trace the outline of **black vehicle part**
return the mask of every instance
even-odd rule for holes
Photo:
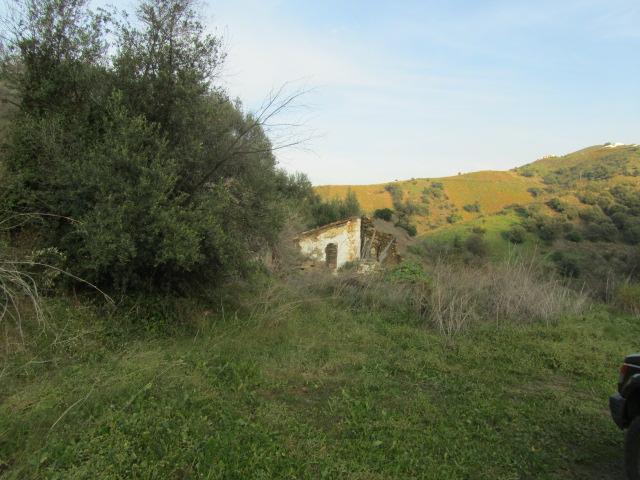
[[[640,480],[640,417],[635,417],[631,423],[626,433],[625,440],[625,468],[628,480]]]

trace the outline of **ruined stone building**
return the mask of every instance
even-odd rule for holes
[[[396,241],[393,235],[380,232],[376,229],[372,220],[366,217],[352,217],[347,219],[335,222],[300,233],[296,240],[302,254],[308,259],[303,266],[304,269],[320,267],[325,267],[333,271],[337,270],[349,262],[362,261],[370,263],[384,263],[397,262],[399,258],[396,249]]]

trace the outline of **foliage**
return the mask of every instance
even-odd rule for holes
[[[462,216],[460,214],[454,213],[447,216],[446,219],[448,223],[453,224],[463,220]]]
[[[310,221],[310,226],[315,227],[331,223],[337,221],[360,215],[361,211],[360,205],[356,196],[350,189],[344,199],[336,198],[327,201],[323,201],[320,197],[316,195],[313,200],[309,209]]]
[[[392,198],[392,203],[397,210],[397,205],[401,205],[403,201],[404,195],[402,188],[396,184],[388,184],[383,188],[390,194]]]
[[[385,278],[392,283],[408,283],[412,284],[419,283],[428,283],[428,277],[421,263],[410,260],[405,260],[400,263],[389,270]]]
[[[477,257],[486,257],[489,252],[489,248],[487,243],[483,236],[484,235],[474,233],[468,237],[465,241],[464,245],[467,251]]]
[[[513,227],[504,233],[505,238],[510,242],[514,244],[522,244],[526,239],[526,230],[520,225],[514,225]]]
[[[478,202],[477,201],[472,204],[468,204],[463,206],[463,209],[468,212],[473,213],[479,213],[480,211],[480,206]]]
[[[190,0],[141,1],[135,21],[90,11],[84,0],[25,0],[23,16],[8,44],[2,66],[5,80],[14,87],[21,107],[12,122],[6,161],[9,185],[4,207],[22,213],[38,212],[50,216],[26,226],[39,232],[45,246],[56,245],[66,258],[65,268],[88,281],[113,289],[184,289],[203,280],[216,282],[228,275],[247,272],[256,253],[275,243],[287,210],[287,175],[277,169],[270,142],[261,126],[278,108],[255,115],[244,113],[240,104],[230,101],[214,81],[224,59],[219,38],[207,34]]]
[[[565,252],[555,251],[551,257],[551,258],[556,265],[559,272],[562,276],[576,278],[580,276],[580,272],[579,261],[576,256]]]
[[[553,210],[561,213],[565,211],[567,207],[567,205],[559,199],[554,197],[555,198],[553,198],[546,202],[546,205],[550,207]]]
[[[543,193],[542,189],[541,189],[537,187],[532,187],[527,189],[528,192],[531,193],[532,197],[536,198],[542,195]]]
[[[417,234],[417,227],[413,224],[410,223],[406,218],[407,217],[401,217],[394,225],[405,230],[409,235],[413,237]]]
[[[579,230],[572,228],[569,232],[565,234],[565,239],[577,243],[582,241],[583,237]]]
[[[375,210],[374,215],[375,218],[381,219],[386,221],[390,221],[392,220],[393,212],[391,209],[387,208],[382,208],[384,209],[379,209]]]

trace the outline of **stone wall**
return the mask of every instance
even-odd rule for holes
[[[349,219],[333,223],[299,234],[297,240],[301,253],[310,260],[307,266],[314,267],[324,265],[333,270],[338,269],[348,262],[360,260],[361,254],[361,218],[354,217]]]
[[[381,232],[375,228],[373,221],[367,217],[362,217],[361,222],[361,254],[363,260],[374,260],[382,264],[395,264],[400,261],[400,257],[397,252],[397,242],[395,237],[391,234]]]

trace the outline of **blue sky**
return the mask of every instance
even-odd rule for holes
[[[278,160],[288,170],[306,172],[315,184],[336,183],[364,184],[416,177],[433,177],[486,169],[509,169],[548,154],[561,154],[603,142],[640,143],[640,4],[637,0],[526,0],[372,1],[212,0],[204,4],[206,20],[211,29],[223,36],[228,56],[221,78],[230,93],[241,98],[248,109],[256,109],[271,91],[288,82],[290,90],[312,89],[300,102],[303,107],[284,116],[281,121],[305,124],[292,132],[300,138],[312,137],[300,148],[278,151]],[[275,142],[285,139],[291,132],[273,131]],[[119,0],[119,7],[134,4],[125,0]]]
[[[207,7],[208,21],[224,35],[229,55],[223,77],[228,89],[241,97],[249,108],[257,106],[269,90],[291,80],[294,87],[315,87],[305,100],[305,126],[299,134],[314,136],[305,148],[278,153],[285,168],[307,172],[314,183],[371,183],[403,178],[440,176],[482,169],[508,169],[547,154],[560,154],[605,141],[632,143],[640,142],[640,4],[637,0],[433,1],[246,1],[212,0]]]

